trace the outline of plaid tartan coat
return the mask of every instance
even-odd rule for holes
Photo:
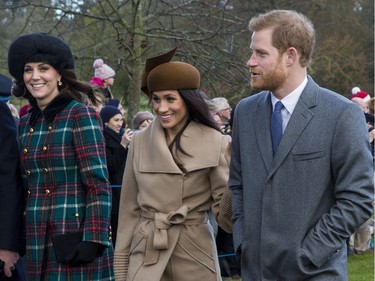
[[[101,122],[97,113],[92,109],[63,95],[56,97],[42,113],[38,107],[20,120],[19,131],[21,154],[21,161],[24,182],[28,193],[26,205],[26,232],[27,266],[29,281],[78,280],[113,280],[113,271],[112,267],[113,255],[110,234],[111,193],[108,179],[105,156],[105,144],[101,129]],[[106,247],[103,256],[96,258],[93,263],[84,266],[72,267],[57,262],[51,239],[52,234],[59,234],[78,231],[83,229],[83,240],[99,243]]]

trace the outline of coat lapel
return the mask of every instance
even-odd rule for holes
[[[206,126],[191,121],[185,130],[181,139],[181,146],[191,156],[183,154],[179,152],[179,158],[182,162],[186,170],[189,171],[210,167],[217,166],[219,162],[220,150],[223,137],[220,133]],[[176,164],[166,143],[164,131],[157,117],[153,123],[144,131],[145,135],[142,137],[140,149],[140,171],[143,172],[166,173],[183,173]]]
[[[256,114],[255,130],[255,134],[257,141],[261,154],[263,160],[266,168],[268,172],[270,171],[273,159],[272,147],[272,143],[270,130],[271,114],[272,109],[270,93],[261,97],[258,102],[258,106]]]
[[[276,154],[273,163],[272,170],[270,171],[269,178],[276,171],[286,157],[288,156],[294,145],[310,121],[314,117],[314,113],[311,109],[316,106],[317,93],[318,87],[313,80],[309,76],[309,81],[302,93],[297,103],[280,143]]]
[[[139,151],[140,159],[140,172],[170,173],[181,173],[181,171],[175,163],[167,145],[164,132],[159,120],[156,117],[149,127],[144,131],[144,135],[141,140]]]

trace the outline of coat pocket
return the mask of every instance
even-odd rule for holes
[[[146,243],[146,239],[145,235],[141,232],[138,231],[134,234],[133,239],[130,247],[129,262],[127,276],[127,280],[133,280],[134,277],[137,272],[142,265],[144,261]]]
[[[294,153],[293,158],[296,161],[303,161],[315,159],[323,157],[326,155],[326,151],[324,148],[323,150],[317,151],[308,152],[300,153]]]
[[[134,234],[130,248],[130,253],[131,255],[145,237],[144,234],[138,231]],[[143,247],[143,251],[144,253],[144,249]]]
[[[216,273],[216,266],[214,257],[210,254],[209,250],[201,247],[195,243],[188,237],[184,234],[181,234],[179,240],[177,244],[191,257],[197,262],[201,265],[208,269],[213,273]]]

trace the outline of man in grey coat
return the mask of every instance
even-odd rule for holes
[[[293,11],[276,10],[259,15],[251,20],[249,25],[252,35],[250,47],[252,52],[248,62],[252,88],[260,92],[239,102],[234,114],[233,134],[229,185],[232,191],[233,229],[235,252],[241,260],[242,281],[288,281],[317,280],[348,281],[346,239],[371,216],[373,197],[373,172],[369,141],[365,120],[360,108],[345,98],[316,84],[307,73],[307,66],[310,61],[315,42],[315,33],[312,23],[303,15]],[[279,145],[272,145],[271,120],[275,103],[281,101],[281,120],[282,136]]]

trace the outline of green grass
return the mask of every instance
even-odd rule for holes
[[[349,281],[373,281],[374,279],[374,252],[370,252],[359,255],[353,255],[349,256],[348,261]]]
[[[348,261],[349,281],[373,281],[374,279],[374,252],[370,252],[359,255],[353,255],[349,256]],[[228,278],[229,279],[224,279],[227,281],[232,280]]]

